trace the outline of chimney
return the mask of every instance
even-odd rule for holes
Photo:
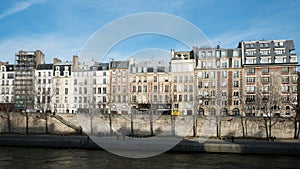
[[[77,55],[73,55],[72,67],[72,71],[73,71],[79,68],[79,57]]]
[[[56,58],[53,59],[53,64],[61,63],[61,60],[60,60]]]

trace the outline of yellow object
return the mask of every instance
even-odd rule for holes
[[[181,115],[181,112],[179,111],[172,111],[171,115]]]

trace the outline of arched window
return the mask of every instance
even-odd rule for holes
[[[236,116],[240,116],[240,112],[238,108],[234,108],[233,111],[233,115]]]
[[[228,112],[227,108],[223,108],[221,112],[222,117],[223,116],[226,116]]]
[[[204,109],[203,108],[199,108],[198,112],[198,116],[199,115],[203,116],[204,114]]]

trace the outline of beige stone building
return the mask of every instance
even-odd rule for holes
[[[171,114],[171,106],[172,94],[171,90],[172,82],[171,75],[169,69],[171,67],[162,60],[151,60],[147,61],[142,61],[136,64],[132,65],[130,69],[129,80],[129,86],[130,90],[129,93],[130,99],[130,103],[140,111],[148,113],[150,110],[154,114]]]

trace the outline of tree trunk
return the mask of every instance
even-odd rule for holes
[[[25,111],[26,116],[25,114],[26,118],[25,116],[26,120],[26,135],[30,134],[29,133],[29,126],[28,125],[29,121],[28,117],[28,113],[25,109],[26,113]]]
[[[197,135],[197,116],[196,118],[194,114],[193,117],[193,137],[196,137]]]
[[[243,139],[245,136],[245,127],[243,119],[243,116],[241,116],[241,121],[242,129]]]
[[[110,135],[111,137],[113,133],[112,132],[112,117],[110,112],[109,115],[109,123],[110,131]]]
[[[11,123],[10,112],[8,112],[7,115],[7,121],[8,133],[12,132],[11,131]]]
[[[269,138],[268,136],[269,140],[272,136],[272,118],[270,113],[269,124]]]
[[[300,130],[300,121],[297,120],[298,124],[297,130],[298,130],[297,134],[297,138],[299,138]]]
[[[150,112],[150,135],[153,136],[154,136],[153,127],[153,120],[152,113],[153,113],[151,109]]]
[[[268,128],[267,120],[268,119],[264,118],[265,128],[266,134],[266,138],[269,139]]]
[[[294,120],[294,139],[297,139],[298,128],[298,124],[296,123],[298,123],[296,117]]]
[[[48,112],[46,112],[45,119],[46,125],[45,123],[45,128],[47,135],[49,131],[48,130]]]
[[[175,116],[171,115],[171,121],[172,131],[172,135],[175,136]]]

